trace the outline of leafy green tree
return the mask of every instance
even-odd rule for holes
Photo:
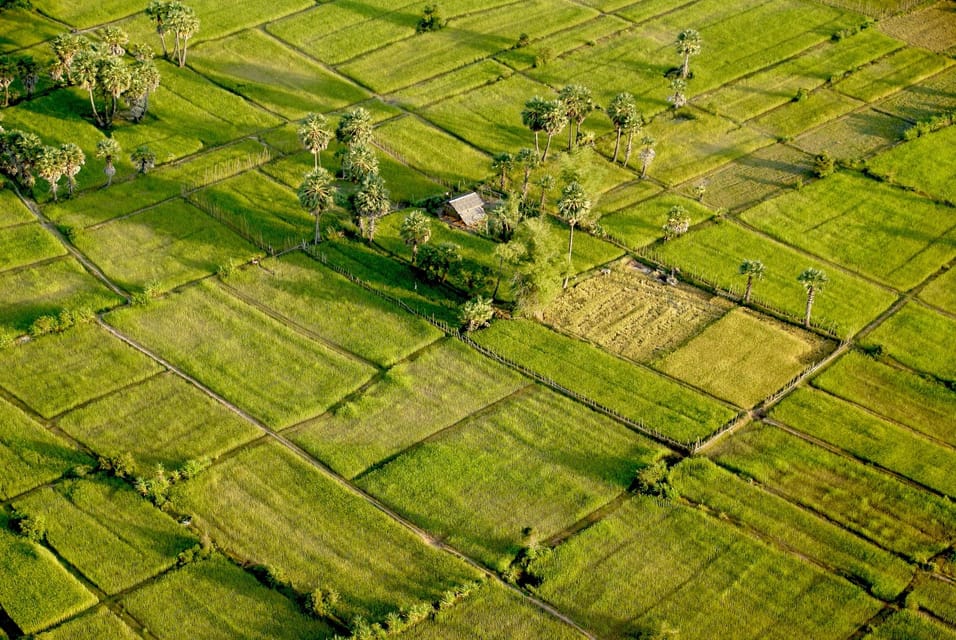
[[[522,123],[531,130],[534,135],[536,153],[540,155],[539,137],[539,133],[544,130],[544,125],[543,114],[545,110],[546,101],[538,96],[535,96],[525,103],[525,107],[521,113]]]
[[[381,178],[376,174],[371,174],[363,177],[358,190],[352,195],[352,204],[357,223],[362,233],[369,243],[373,241],[375,233],[377,220],[389,212],[391,206],[390,195]]]
[[[370,113],[365,109],[361,107],[357,107],[343,114],[336,128],[335,135],[336,139],[341,143],[348,146],[359,145],[370,145],[372,137],[372,119]]]
[[[823,270],[812,268],[808,268],[801,273],[797,279],[804,287],[807,294],[807,298],[804,321],[804,325],[809,328],[810,324],[812,308],[816,294],[828,283],[828,278]]]
[[[419,20],[416,29],[416,33],[423,33],[440,30],[445,26],[446,20],[442,17],[439,5],[437,4],[430,4],[425,6],[422,17]]]
[[[616,95],[608,105],[606,112],[614,127],[616,136],[612,162],[617,162],[622,136],[625,132],[629,132],[629,142],[634,133],[634,123],[638,122],[640,118],[637,108],[636,101],[632,94],[624,92]]]
[[[824,151],[814,157],[814,172],[817,177],[824,178],[834,173],[835,169],[835,161],[831,155],[826,151]]]
[[[102,120],[96,106],[94,94],[98,86],[100,63],[103,55],[93,47],[89,46],[79,51],[73,56],[69,71],[69,81],[88,92],[93,116],[98,123]]]
[[[486,223],[486,227],[488,234],[502,241],[508,242],[513,235],[516,228],[522,218],[522,214],[519,200],[512,196],[502,201],[493,207],[487,212]]]
[[[107,53],[112,56],[117,57],[123,56],[126,51],[125,47],[129,40],[128,33],[118,26],[107,26],[99,34],[105,45]]]
[[[60,146],[60,151],[65,175],[68,181],[68,188],[70,196],[74,195],[76,184],[76,176],[85,164],[86,158],[84,153],[80,147],[73,143],[66,143]]]
[[[96,81],[106,99],[103,112],[99,119],[101,126],[107,127],[111,126],[118,108],[120,97],[126,92],[130,85],[131,79],[130,71],[122,60],[114,57],[102,57],[98,66]]]
[[[553,137],[562,131],[568,123],[567,116],[562,102],[558,100],[551,100],[544,103],[541,115],[542,121],[542,130],[547,134],[547,141],[545,149],[542,156],[542,162],[546,161]]]
[[[35,183],[33,172],[37,161],[43,152],[44,147],[39,137],[32,133],[15,130],[6,131],[0,126],[0,171],[12,178],[21,185],[28,189],[32,188]]]
[[[747,277],[745,293],[743,299],[744,303],[749,303],[751,296],[752,288],[754,281],[763,279],[766,269],[763,263],[759,260],[748,260],[742,262],[738,269],[738,273]]]
[[[0,0],[0,13],[7,10],[20,8],[24,9],[28,9],[32,7],[30,0]]]
[[[17,70],[28,99],[32,98],[39,80],[41,67],[31,56],[21,56],[17,62]]]
[[[677,52],[682,58],[681,74],[679,78],[684,79],[688,78],[689,72],[689,62],[691,57],[698,55],[701,51],[702,40],[698,31],[693,29],[685,29],[679,33],[675,42],[675,48]]]
[[[459,313],[459,318],[464,331],[469,332],[479,329],[488,325],[494,314],[494,309],[491,298],[485,298],[478,296],[465,302],[462,306]]]
[[[168,59],[169,55],[166,39],[166,34],[170,29],[169,21],[171,14],[174,10],[174,6],[181,3],[161,0],[150,0],[145,12],[147,16],[156,23],[156,31],[161,40],[163,56]]]
[[[646,178],[648,169],[653,162],[656,156],[656,152],[653,147],[654,141],[651,137],[645,137],[642,141],[642,148],[638,155],[642,165],[641,170],[641,179]]]
[[[531,148],[522,148],[515,156],[515,163],[522,168],[523,173],[522,192],[522,201],[527,199],[531,173],[540,163],[538,156]]]
[[[437,244],[427,244],[421,247],[418,267],[423,270],[429,279],[440,283],[444,283],[452,269],[462,260],[460,246],[452,242],[442,242]]]
[[[104,159],[105,163],[104,173],[107,177],[106,187],[109,187],[116,172],[114,165],[114,158],[121,153],[121,145],[113,138],[109,137],[105,137],[97,142],[96,150],[95,154],[97,158]]]
[[[309,113],[297,130],[298,137],[304,148],[314,155],[314,168],[318,169],[320,164],[319,159],[320,153],[327,148],[333,136],[332,132],[328,127],[327,120],[323,115],[315,113]]]
[[[515,162],[515,158],[510,152],[503,152],[495,155],[492,159],[491,166],[492,170],[499,174],[500,182],[500,189],[503,193],[506,189],[506,180],[509,172],[514,168]]]
[[[575,131],[580,135],[580,126],[591,112],[595,109],[592,93],[586,86],[571,84],[564,87],[558,92],[558,99],[563,103],[566,117],[570,124],[569,131],[568,151],[570,152],[575,138]]]
[[[538,316],[560,290],[561,258],[561,250],[547,223],[541,218],[527,218],[520,223],[512,239],[499,254],[515,270],[512,282],[516,305],[516,310],[519,314]]]
[[[323,168],[319,167],[308,173],[299,188],[297,193],[300,204],[305,209],[315,218],[314,243],[318,244],[321,240],[320,229],[320,221],[321,215],[330,209],[334,204],[336,190],[331,174]]]
[[[431,237],[431,229],[429,220],[421,210],[412,210],[404,219],[400,227],[400,235],[403,241],[406,245],[411,247],[412,257],[411,263],[415,265],[417,261],[419,247],[429,241]]]
[[[156,156],[147,145],[141,145],[134,150],[130,157],[131,162],[137,167],[139,173],[145,174],[155,166]]]
[[[572,268],[573,236],[576,225],[589,226],[592,222],[592,203],[580,182],[573,181],[564,187],[557,206],[559,216],[569,225],[569,239],[567,261],[567,269],[562,288],[567,288]]]
[[[667,221],[663,226],[665,240],[670,240],[684,234],[689,228],[691,220],[685,208],[681,205],[674,205],[669,209]]]
[[[59,183],[65,172],[62,154],[59,148],[47,146],[43,148],[36,161],[36,170],[39,176],[48,182],[51,196],[54,202],[58,202],[58,195]]]

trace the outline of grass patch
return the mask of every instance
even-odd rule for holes
[[[97,585],[109,593],[114,593],[138,583],[175,564],[179,553],[193,546],[197,541],[185,529],[119,481],[102,482],[82,480],[62,483],[55,488],[47,488],[15,503],[17,509],[33,516],[42,516],[47,522],[47,541],[53,549]]]
[[[769,425],[757,423],[718,443],[711,453],[718,463],[765,485],[774,492],[797,504],[808,508],[886,548],[904,554],[917,561],[926,561],[948,546],[956,519],[956,507],[949,501],[913,487],[863,464],[858,464]]]
[[[58,477],[74,466],[90,462],[87,456],[74,449],[61,439],[42,427],[13,405],[0,400],[0,498],[5,500]]]
[[[416,117],[407,116],[388,121],[375,130],[376,140],[379,145],[401,162],[405,163],[443,184],[462,190],[463,186],[480,181],[490,173],[490,157],[462,143],[448,134],[427,124]]]
[[[951,268],[935,279],[920,292],[919,297],[929,303],[942,308],[952,313],[956,313],[956,269]]]
[[[81,324],[63,333],[49,335],[0,352],[0,385],[43,416],[49,418],[66,410],[124,386],[140,381],[160,371],[160,366],[95,325]]]
[[[460,107],[472,105],[470,100],[455,101],[453,97],[468,94],[482,86],[495,84],[510,77],[512,73],[511,69],[494,60],[481,60],[474,63],[396,92],[394,96],[405,108],[418,109],[440,100],[449,99],[446,103],[454,102]],[[539,90],[543,93],[547,89],[542,86]],[[436,118],[430,118],[437,122]]]
[[[811,177],[812,157],[787,145],[775,144],[758,150],[725,165],[706,177],[706,191],[703,200],[710,207],[738,210],[744,209],[796,186]],[[683,186],[685,190],[697,184],[693,182]]]
[[[8,188],[4,188],[0,185],[0,228],[37,221],[35,217],[27,207],[20,201],[15,192]]]
[[[661,370],[698,386],[741,407],[751,407],[777,390],[831,349],[833,345],[813,334],[765,318],[745,309],[737,308],[722,317],[679,349],[660,360],[657,365]]]
[[[861,409],[821,392],[807,389],[798,389],[772,410],[772,416],[790,426],[842,449],[862,460],[876,464],[950,496],[956,496],[956,480],[950,472],[956,462],[956,453],[952,449],[921,438],[907,430],[872,415]]]
[[[951,172],[939,161],[956,143],[956,127],[952,126],[929,135],[899,145],[867,162],[867,169],[871,172],[909,188],[921,190],[936,198],[956,204],[956,186],[953,182]]]
[[[637,248],[647,245],[664,236],[663,226],[668,220],[669,211],[675,206],[683,207],[691,219],[691,224],[697,224],[713,216],[713,211],[693,200],[670,192],[666,192],[601,218],[600,225],[612,237],[630,247]]]
[[[846,636],[879,610],[881,605],[858,588],[801,561],[774,550],[693,509],[666,504],[659,506],[652,498],[640,497],[630,500],[618,511],[568,541],[539,563],[537,570],[544,580],[539,593],[575,618],[607,638],[626,638],[658,623],[680,632],[680,638],[751,638],[754,629],[783,628],[794,637]],[[640,590],[627,589],[625,584],[643,584]]]
[[[197,378],[227,399],[239,405],[272,427],[284,427],[322,412],[338,399],[360,386],[373,372],[371,367],[344,356],[300,334],[229,295],[211,283],[204,283],[154,302],[144,309],[123,310],[108,316],[109,323],[155,349],[189,374]]]
[[[614,498],[629,486],[637,469],[652,463],[666,451],[662,447],[644,440],[614,421],[536,385],[533,392],[515,396],[408,451],[360,480],[360,485],[471,556],[502,571],[524,543],[521,530],[530,526],[543,539],[564,529]]]
[[[922,49],[904,48],[861,69],[835,85],[837,91],[866,102],[872,102],[896,92],[937,72],[947,65],[945,59]]]
[[[594,211],[602,216],[615,212],[626,210],[637,204],[647,200],[661,192],[661,187],[651,182],[640,180],[634,180],[618,186],[600,195],[593,207]]]
[[[569,333],[584,337],[628,358],[638,360],[648,360],[673,350],[708,324],[722,316],[731,307],[730,303],[719,297],[709,297],[690,287],[672,287],[640,272],[632,264],[618,265],[606,276],[588,278],[565,292],[549,306],[544,317],[547,322]]]
[[[492,327],[474,335],[479,343],[565,386],[675,439],[688,442],[707,435],[733,417],[733,412],[726,406],[645,369],[609,354],[593,346],[558,334],[527,320],[497,321]]]
[[[907,587],[913,576],[913,569],[902,560],[843,529],[802,509],[771,493],[742,480],[703,457],[684,460],[674,468],[669,479],[682,496],[703,505],[709,510],[753,530],[765,539],[772,540],[791,550],[814,559],[862,582],[878,597],[891,600]]]
[[[108,638],[112,640],[139,640],[139,636],[106,606],[98,607],[93,613],[88,614],[57,627],[53,630],[37,635],[37,640],[75,640],[79,638]]]
[[[930,611],[951,625],[956,626],[956,587],[952,584],[936,578],[930,575],[922,575],[917,579],[915,587],[907,599],[907,605],[916,604],[925,609]]]
[[[272,443],[244,451],[177,490],[174,499],[177,508],[188,508],[228,552],[250,561],[278,567],[298,590],[310,591],[319,586],[336,589],[343,596],[337,611],[344,620],[356,615],[377,618],[389,611],[421,601],[435,601],[444,589],[476,576],[474,571],[450,556],[426,545],[421,539],[278,444]]]
[[[132,454],[142,474],[149,474],[156,464],[162,464],[169,469],[179,468],[188,460],[217,456],[259,435],[260,431],[228,409],[174,374],[165,373],[107,396],[67,414],[58,421],[59,427],[100,454],[115,455],[127,452]]]
[[[952,423],[952,418],[956,413],[956,394],[937,382],[879,362],[856,352],[850,352],[812,380],[812,385],[839,397],[867,408],[881,415],[956,446],[956,430]]]
[[[744,260],[761,260],[767,267],[766,277],[754,286],[753,295],[755,299],[765,301],[797,317],[802,317],[807,294],[796,278],[807,267],[823,269],[829,277],[827,288],[816,297],[813,310],[815,322],[833,325],[840,335],[848,335],[859,329],[891,304],[896,296],[856,276],[837,270],[787,246],[762,237],[734,223],[723,223],[701,229],[664,244],[660,256],[667,262],[689,272],[698,274],[727,289],[742,292],[746,283],[736,270]]]
[[[810,94],[807,99],[787,104],[758,119],[755,124],[778,138],[790,138],[814,127],[831,121],[839,116],[854,110],[863,105],[859,102],[829,89],[820,89]]]
[[[96,597],[58,563],[52,553],[45,548],[13,534],[7,528],[7,517],[0,513],[0,607],[25,634],[33,633],[80,612],[96,603]]]
[[[0,229],[0,272],[9,269],[30,264],[39,261],[67,254],[65,248],[38,223],[17,225],[10,228]]]
[[[188,203],[181,200],[175,200],[144,212],[77,234],[77,246],[89,257],[115,282],[130,291],[140,290],[148,285],[158,291],[164,291],[187,282],[213,274],[219,266],[227,264],[231,261],[246,262],[257,254],[257,250],[228,229]]]
[[[44,16],[35,11],[11,9],[5,9],[4,14],[4,32],[0,39],[0,50],[5,52],[29,47],[46,41],[63,32],[63,26]]]
[[[375,463],[401,451],[437,431],[451,425],[527,384],[518,374],[481,356],[458,341],[445,340],[391,369],[386,376],[359,396],[326,415],[295,429],[288,437],[345,476],[352,478]]]
[[[879,109],[913,122],[929,119],[942,113],[956,109],[956,65],[938,74],[900,91],[877,105]]]
[[[325,623],[304,616],[291,601],[276,591],[263,586],[251,575],[220,556],[193,563],[125,596],[121,605],[146,625],[151,633],[162,640],[187,640],[198,637],[219,640],[243,639],[254,640],[270,640],[331,637],[332,631]],[[168,615],[175,610],[175,616]]]
[[[872,632],[865,636],[863,640],[956,640],[956,633],[918,613],[906,610],[901,610],[893,613]]]
[[[867,337],[869,341],[881,345],[889,355],[906,365],[931,374],[948,381],[956,381],[956,353],[950,348],[944,337],[956,335],[956,321],[915,303],[908,303]]]
[[[508,49],[495,54],[495,59],[517,70],[542,67],[548,64],[561,64],[561,60],[550,62],[555,58],[559,58],[585,46],[590,47],[629,28],[631,23],[609,13],[605,13],[587,21],[534,40],[526,47]],[[581,4],[594,6],[594,2],[582,2]],[[642,6],[651,3],[641,2]],[[601,10],[609,11],[606,7]]]

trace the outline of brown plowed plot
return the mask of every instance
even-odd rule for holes
[[[956,46],[956,2],[944,2],[924,10],[904,15],[880,22],[879,28],[887,34],[905,41],[912,45],[941,52],[946,51]]]
[[[796,138],[792,144],[811,154],[829,153],[834,157],[840,159],[856,159],[887,147],[900,140],[903,133],[909,126],[904,120],[872,109],[855,112],[806,133]]]
[[[777,144],[740,158],[728,164],[706,177],[707,189],[704,198],[705,203],[714,207],[721,207],[733,210],[745,208],[774,195],[811,176],[811,159],[807,154],[788,146]],[[690,185],[697,184],[693,180]]]
[[[567,291],[553,303],[546,313],[545,320],[565,331],[584,337],[626,357],[638,360],[647,360],[672,350],[724,314],[733,305],[721,298],[708,296],[690,287],[676,287],[664,284],[631,266],[618,266],[608,275],[589,278]]]
[[[925,81],[907,88],[875,106],[881,110],[912,121],[924,120],[938,115],[942,112],[956,109],[956,67],[952,67],[947,70]]]

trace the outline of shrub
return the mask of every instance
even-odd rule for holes
[[[121,479],[128,479],[134,477],[136,473],[135,461],[131,453],[127,452],[119,454],[100,456],[97,461],[99,470],[112,476]]]
[[[41,515],[30,515],[19,511],[15,511],[10,520],[11,527],[17,533],[36,543],[41,543],[46,537],[47,529],[44,517]]]
[[[526,47],[530,42],[530,38],[528,34],[523,32],[519,36],[517,41],[513,47],[515,49]]]
[[[467,332],[482,328],[488,325],[494,314],[494,309],[491,299],[479,296],[464,303],[461,308],[459,314],[460,321],[463,329]]]
[[[439,6],[436,4],[425,5],[422,17],[420,18],[416,28],[416,33],[424,33],[439,30],[444,27],[447,21],[442,18]]]
[[[827,152],[825,151],[814,157],[814,172],[817,177],[823,178],[833,174],[835,167],[835,162],[832,156]]]
[[[792,100],[792,102],[801,102],[805,100],[809,97],[809,91],[805,88],[799,88],[796,94]]]
[[[328,617],[335,614],[335,608],[338,604],[340,600],[340,594],[334,589],[325,589],[320,587],[307,595],[305,601],[305,611],[316,618]]]

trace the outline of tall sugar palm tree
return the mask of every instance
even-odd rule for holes
[[[738,273],[747,277],[745,293],[743,299],[743,303],[749,303],[751,296],[752,288],[754,281],[759,280],[763,278],[766,270],[764,264],[759,260],[751,260],[749,259],[742,262],[738,269]]]
[[[570,152],[575,138],[575,131],[580,134],[580,126],[587,117],[595,108],[591,91],[586,86],[572,84],[564,87],[558,92],[558,98],[563,104],[565,108],[565,114],[570,124],[569,131],[568,151]]]
[[[114,138],[106,137],[98,141],[95,154],[97,158],[101,158],[105,160],[104,174],[108,177],[105,187],[109,187],[116,172],[114,165],[114,159],[121,152],[121,148],[118,142]]]
[[[592,203],[580,182],[573,181],[564,187],[557,206],[559,215],[569,226],[569,238],[567,262],[567,269],[562,287],[567,288],[572,267],[573,236],[575,227],[579,225],[589,225],[591,221]]]
[[[348,146],[359,145],[366,145],[371,142],[372,134],[372,121],[371,114],[365,109],[361,107],[357,107],[343,114],[336,128],[335,136],[338,141]]]
[[[358,190],[353,196],[353,207],[359,226],[369,243],[373,242],[377,220],[388,213],[390,209],[390,195],[381,178],[376,174],[370,174],[363,179]]]
[[[645,137],[642,141],[642,148],[639,154],[639,158],[642,164],[641,171],[641,179],[646,178],[648,169],[656,157],[656,152],[653,147],[654,141],[651,137]]]
[[[503,193],[506,188],[506,182],[508,173],[514,168],[515,162],[515,158],[510,152],[503,152],[495,155],[492,159],[491,166],[492,170],[499,174],[500,182],[500,189]]]
[[[799,275],[797,279],[804,287],[807,294],[807,298],[804,321],[804,325],[809,328],[810,324],[812,307],[814,302],[815,296],[828,282],[828,278],[824,271],[814,268],[808,268]]]
[[[541,115],[542,129],[547,135],[547,141],[545,149],[542,156],[542,162],[546,161],[553,137],[562,131],[568,123],[567,117],[563,103],[558,100],[552,100],[544,102]]]
[[[522,200],[527,199],[531,173],[539,164],[538,154],[529,148],[522,148],[515,156],[515,162],[523,169],[522,196]]]
[[[314,243],[318,244],[321,240],[320,227],[320,217],[333,206],[336,190],[331,174],[323,168],[319,167],[308,173],[305,177],[297,192],[300,205],[315,217]]]
[[[631,124],[638,118],[638,113],[635,99],[632,94],[624,92],[616,95],[611,101],[607,107],[606,112],[615,129],[616,138],[612,162],[616,162],[618,157],[622,135],[626,131],[631,131]]]
[[[62,155],[60,149],[50,146],[46,146],[42,150],[36,160],[35,167],[38,175],[49,183],[50,191],[53,198],[54,202],[58,202],[58,196],[59,182],[65,172]]]
[[[431,228],[428,219],[421,210],[413,210],[406,216],[401,225],[400,232],[403,241],[406,245],[411,247],[412,257],[412,264],[416,265],[419,247],[429,241],[431,237]]]
[[[534,136],[536,153],[540,155],[539,137],[539,133],[544,130],[542,115],[546,101],[538,96],[535,96],[525,103],[525,107],[521,113],[522,123],[533,132]]]
[[[321,152],[327,148],[333,136],[332,132],[328,127],[327,120],[323,115],[314,113],[309,113],[302,124],[297,131],[299,139],[303,145],[314,157],[314,169],[318,169],[320,165],[319,158]]]
[[[700,54],[702,41],[699,32],[693,29],[685,29],[679,33],[675,42],[675,48],[678,54],[682,57],[681,78],[686,79],[689,74],[689,62],[691,57]]]
[[[82,168],[85,163],[86,158],[84,153],[80,147],[73,143],[66,143],[60,146],[60,151],[65,175],[68,181],[68,188],[70,196],[74,195],[76,184],[76,176]]]

